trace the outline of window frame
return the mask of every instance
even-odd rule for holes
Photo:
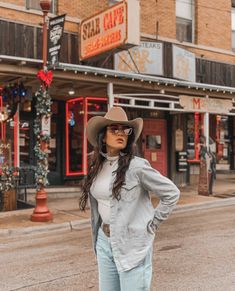
[[[191,43],[193,42],[193,38],[192,31],[193,30],[192,25],[192,21],[183,18],[177,17],[176,20],[176,39],[180,41],[181,42],[187,42]],[[185,28],[183,32],[184,35],[186,35],[186,37],[179,37],[178,32],[180,26]],[[190,33],[190,37],[188,37],[188,31],[187,29],[189,25]],[[191,25],[191,29],[190,27]],[[191,40],[190,38],[191,36]]]
[[[39,6],[39,8],[35,7],[31,7],[33,3],[32,4],[30,3],[32,0],[25,0],[25,6],[27,10],[34,10],[41,11],[40,5],[39,3],[40,1],[38,0],[37,2]],[[52,1],[51,8],[49,12],[49,13],[56,14],[57,14],[57,0],[50,0]],[[34,1],[36,0],[33,0]]]
[[[195,0],[190,0],[191,4],[191,20],[190,18],[186,18],[179,16],[177,16],[177,1],[182,5],[182,0],[177,0],[176,0],[175,4],[176,20],[176,32],[177,30],[177,25],[179,25],[181,19],[182,23],[180,24],[187,23],[191,23],[191,40],[186,39],[178,39],[177,36],[177,32],[176,35],[176,39],[180,41],[181,42],[185,42],[194,43],[195,41]],[[186,3],[184,4],[188,5],[190,4]]]
[[[231,49],[234,53],[235,51],[235,8],[232,4],[231,13]],[[234,43],[234,47],[233,45]]]

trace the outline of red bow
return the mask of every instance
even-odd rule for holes
[[[37,73],[37,77],[47,86],[45,87],[49,87],[51,83],[53,78],[53,74],[52,71],[45,71],[41,70]]]

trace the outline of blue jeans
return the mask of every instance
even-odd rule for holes
[[[112,253],[110,238],[105,235],[100,227],[98,235],[96,246],[99,276],[99,290],[102,291],[149,291],[151,283],[152,275],[152,248],[149,252],[142,264],[128,271],[122,272],[118,272],[114,260]]]

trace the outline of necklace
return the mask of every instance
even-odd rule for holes
[[[111,160],[110,159],[109,164],[112,166],[116,160]]]
[[[109,157],[107,156],[106,158],[109,163],[110,167],[111,166],[116,162],[118,161],[119,157],[120,156]]]

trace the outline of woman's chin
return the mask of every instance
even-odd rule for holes
[[[126,146],[120,145],[115,145],[113,148],[119,151],[123,150],[125,147]]]

